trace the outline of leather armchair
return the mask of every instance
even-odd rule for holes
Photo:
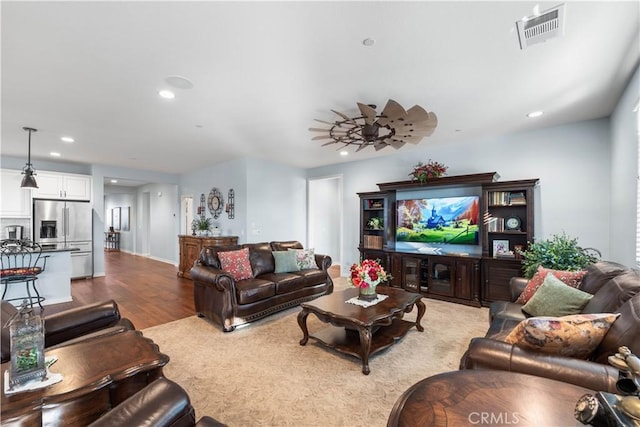
[[[224,427],[225,425],[210,417],[206,416],[195,422],[195,411],[185,390],[173,381],[160,377],[115,407],[90,425],[92,427],[133,426],[140,427],[162,427],[166,426],[177,427],[197,426],[202,427]]]
[[[45,347],[50,348],[54,346],[71,343],[81,339],[86,339],[99,335],[110,334],[135,329],[134,325],[127,319],[121,317],[116,301],[110,300],[103,302],[84,306],[49,315],[44,317],[45,331]],[[2,364],[10,360],[10,332],[7,323],[17,312],[17,308],[7,301],[1,301],[1,352]]]
[[[485,337],[472,339],[460,363],[460,369],[487,369],[511,371],[543,377],[570,383],[597,391],[617,393],[616,383],[619,378],[619,371],[608,364],[608,356],[615,354],[620,346],[627,345],[636,355],[640,350],[640,271],[633,269],[621,269],[616,263],[602,262],[588,268],[580,288],[595,295],[582,312],[587,313],[612,312],[621,314],[609,330],[600,344],[587,360],[574,358],[534,351],[504,342],[504,337],[525,317],[520,305],[509,302],[493,303],[490,312],[490,327]],[[512,293],[516,298],[526,281],[520,278],[511,279]]]

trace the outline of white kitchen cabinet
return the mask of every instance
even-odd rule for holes
[[[36,178],[39,188],[33,190],[33,198],[41,198],[73,200],[91,200],[91,177],[86,175],[64,174],[49,172],[38,172]]]
[[[4,218],[30,218],[31,212],[31,190],[21,188],[22,174],[19,170],[2,169],[1,174],[0,216]]]

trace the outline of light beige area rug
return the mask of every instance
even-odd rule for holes
[[[425,329],[422,333],[413,328],[398,343],[370,358],[371,374],[362,375],[360,360],[331,350],[310,339],[305,347],[298,344],[303,335],[297,323],[298,306],[229,333],[223,333],[219,327],[195,316],[143,330],[143,334],[158,344],[162,352],[170,356],[170,361],[164,369],[165,376],[175,381],[188,391],[198,417],[209,415],[233,427],[246,426],[385,426],[394,403],[405,390],[421,379],[439,373],[458,369],[459,361],[471,338],[484,335],[488,327],[487,310],[428,299],[424,299],[427,311],[421,322]],[[307,320],[310,334],[326,326],[311,314]],[[416,308],[404,318],[414,320]]]

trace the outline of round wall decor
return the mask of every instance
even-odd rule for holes
[[[214,219],[217,219],[220,215],[223,209],[223,197],[220,191],[215,187],[213,187],[210,192],[208,198],[208,205],[209,209]]]

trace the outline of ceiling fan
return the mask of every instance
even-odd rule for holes
[[[408,143],[416,144],[433,133],[437,125],[437,116],[432,112],[428,112],[417,104],[407,111],[394,100],[389,99],[381,114],[377,114],[375,105],[357,103],[361,116],[355,117],[350,117],[340,112],[331,109],[340,118],[334,122],[313,119],[330,127],[326,129],[318,128],[308,128],[314,132],[323,132],[324,135],[315,136],[311,140],[332,140],[321,145],[344,144],[343,148],[353,145],[358,145],[356,152],[368,146],[373,146],[376,151],[391,146],[397,149]]]

